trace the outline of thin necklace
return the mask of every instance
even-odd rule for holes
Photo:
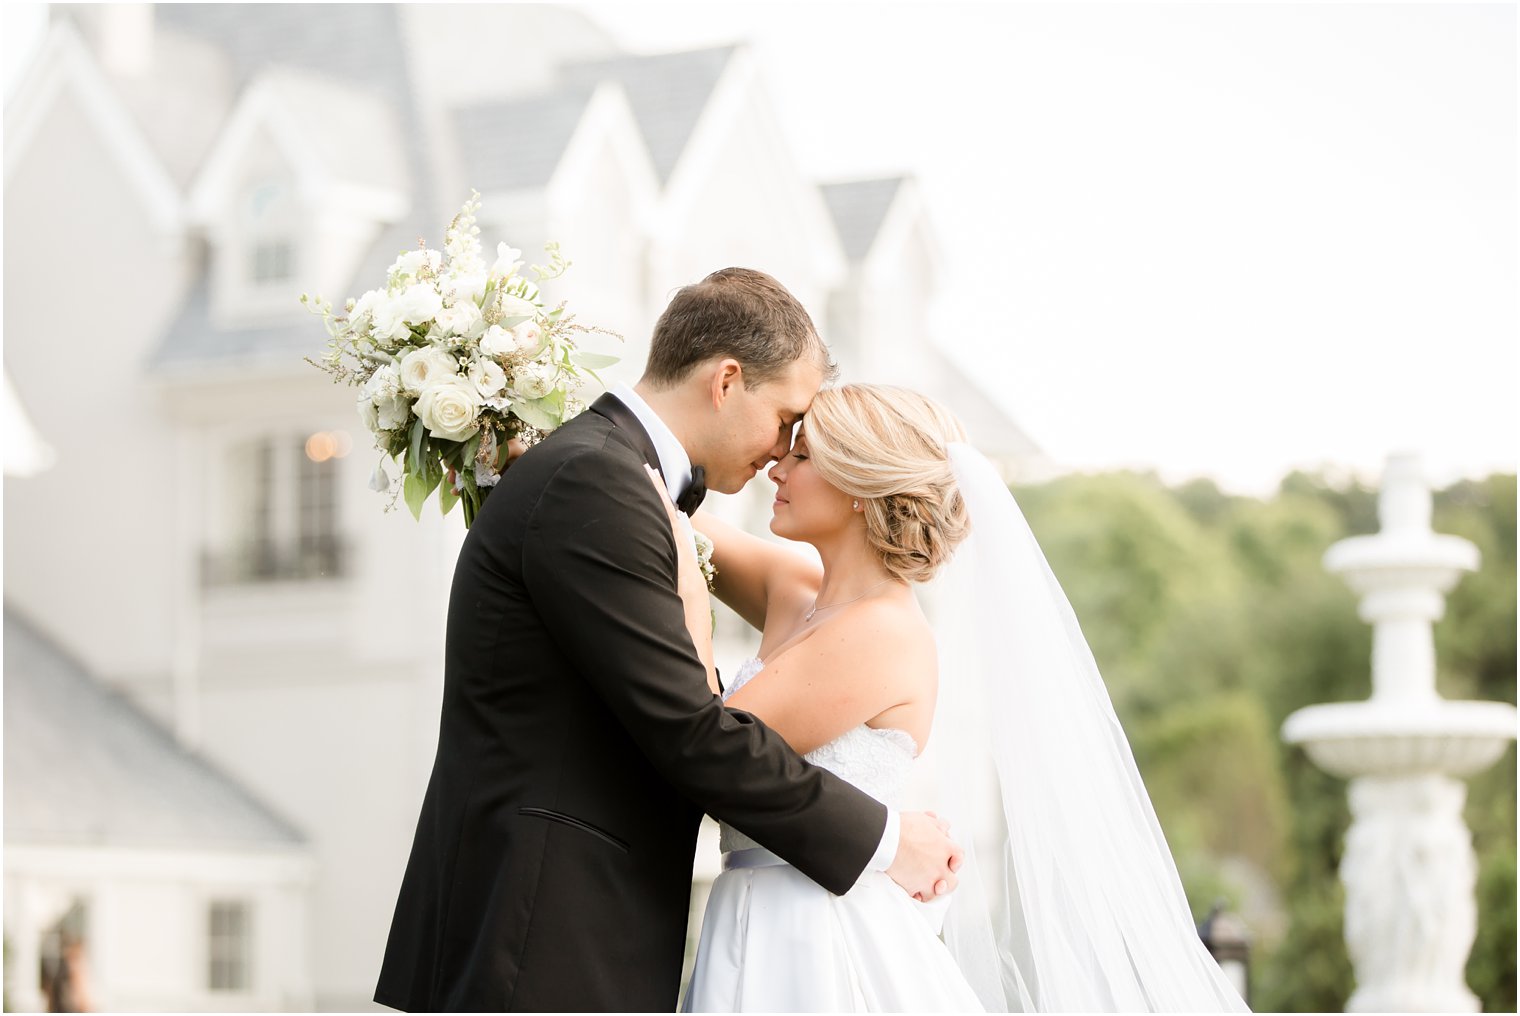
[[[815,614],[820,610],[854,602],[876,588],[893,580],[888,578],[870,586],[860,594],[850,599],[826,605],[819,605],[815,596],[814,606],[805,614],[804,623],[810,622]]]

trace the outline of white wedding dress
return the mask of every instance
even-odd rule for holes
[[[692,979],[682,1006],[685,1012],[982,1011],[982,1006],[937,934],[945,904],[919,904],[882,872],[866,872],[846,895],[835,896],[737,830],[721,824],[719,837],[725,864],[709,895]],[[860,726],[804,756],[892,808],[898,806],[918,749],[906,731]],[[731,695],[761,671],[763,664],[757,658],[743,665],[724,696]]]

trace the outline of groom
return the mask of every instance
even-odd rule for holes
[[[645,374],[636,390],[620,386],[530,451],[508,471],[479,514],[460,552],[449,604],[443,706],[438,750],[386,949],[375,1001],[406,1010],[672,1011],[676,1007],[697,828],[704,811],[733,824],[835,894],[846,893],[865,870],[886,870],[906,891],[928,898],[953,888],[960,853],[934,818],[918,813],[898,815],[831,774],[804,763],[779,736],[747,713],[726,710],[713,694],[685,626],[671,525],[643,463],[659,468],[672,496],[689,513],[707,485],[732,494],[788,449],[792,428],[834,367],[806,312],[777,281],[759,272],[728,268],[678,292],[656,326]]]

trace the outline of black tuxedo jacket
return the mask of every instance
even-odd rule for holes
[[[886,822],[884,806],[823,770],[805,764],[778,735],[747,713],[726,710],[709,689],[676,593],[676,548],[665,509],[642,467],[654,454],[647,435],[619,400],[606,396],[516,461],[487,500],[462,546],[450,597],[439,745],[385,952],[375,1001],[407,1011],[672,1011],[676,1007],[697,828],[703,811],[734,824],[835,894],[849,890],[876,850]]]

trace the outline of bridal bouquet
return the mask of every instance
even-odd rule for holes
[[[400,493],[416,518],[435,488],[444,515],[462,500],[467,528],[507,465],[510,441],[531,445],[585,408],[578,394],[586,376],[617,361],[617,357],[577,350],[574,337],[589,332],[613,333],[576,324],[563,304],[546,311],[536,283],[561,276],[569,266],[554,243],[548,244],[549,266],[528,266],[537,282],[519,275],[521,252],[501,242],[490,266],[484,260],[475,216],[481,206],[474,191],[447,229],[443,252],[421,247],[402,253],[390,267],[384,287],[346,301],[344,314],[334,314],[331,304],[302,294],[301,301],[325,319],[330,347],[320,361],[307,359],[339,383],[359,387],[358,412],[383,455],[370,484],[376,491],[396,493],[384,459],[401,462]]]

